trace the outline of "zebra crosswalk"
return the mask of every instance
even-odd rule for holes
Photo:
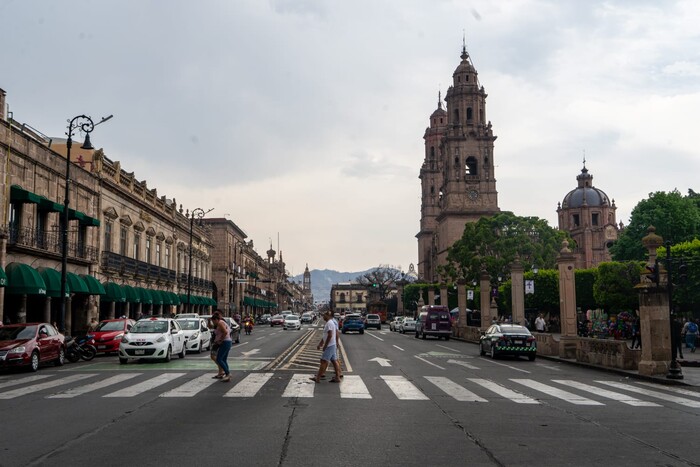
[[[361,375],[346,374],[342,383],[321,388],[310,379],[311,373],[259,372],[235,374],[231,384],[224,386],[207,374],[176,372],[164,372],[159,374],[130,372],[104,377],[104,373],[42,374],[0,381],[0,402],[32,395],[48,399],[66,399],[80,397],[131,398],[146,394],[166,398],[190,398],[203,394],[232,398],[274,397],[311,399],[318,396],[331,397],[336,393],[342,399],[371,399],[389,394],[401,401],[423,401],[440,398],[466,403],[481,403],[498,402],[537,405],[558,400],[573,405],[594,407],[617,403],[640,408],[676,405],[691,409],[700,409],[700,392],[642,381],[621,383],[617,381],[597,380],[584,382],[567,379],[555,379],[543,381],[527,378],[512,378],[499,382],[483,378],[465,378],[456,381],[443,376],[423,376],[411,379],[403,375],[382,375],[365,379]]]

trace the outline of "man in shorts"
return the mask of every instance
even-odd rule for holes
[[[338,329],[333,319],[331,311],[327,311],[322,315],[325,322],[323,336],[317,347],[318,350],[324,350],[321,357],[319,369],[315,377],[309,378],[314,382],[319,383],[327,368],[330,361],[332,361],[336,372],[336,376],[330,382],[340,382],[342,377],[340,373],[340,366],[337,360],[337,355],[336,351],[337,345],[337,333]]]

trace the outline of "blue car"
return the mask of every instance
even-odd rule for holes
[[[348,332],[357,332],[360,334],[364,334],[364,323],[360,317],[347,317],[343,322],[341,332],[344,334]]]

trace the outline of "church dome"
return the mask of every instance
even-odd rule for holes
[[[578,208],[584,206],[592,207],[603,206],[611,206],[610,200],[606,193],[597,188],[593,187],[592,182],[593,177],[588,171],[584,164],[582,171],[577,177],[578,187],[570,192],[565,196],[561,208]]]

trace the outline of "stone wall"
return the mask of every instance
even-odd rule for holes
[[[640,350],[633,350],[628,347],[626,341],[621,340],[586,338],[579,338],[576,354],[576,360],[582,362],[613,368],[628,370],[637,370],[641,356]]]

